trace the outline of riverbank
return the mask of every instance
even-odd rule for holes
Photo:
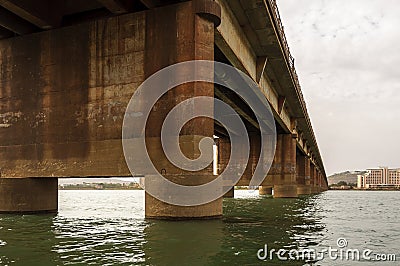
[[[400,189],[392,188],[371,188],[367,189],[353,188],[329,188],[329,190],[336,190],[345,191],[349,190],[354,191],[400,191]]]
[[[142,188],[138,185],[140,184],[135,183],[131,182],[133,183],[93,183],[73,184],[67,184],[59,185],[59,190],[142,190]]]

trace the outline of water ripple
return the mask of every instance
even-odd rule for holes
[[[352,192],[332,191],[319,195],[294,199],[277,199],[249,194],[244,191],[237,191],[238,198],[224,200],[224,219],[217,221],[190,221],[184,222],[150,221],[144,219],[144,191],[60,191],[60,210],[58,215],[28,215],[24,216],[8,215],[0,215],[0,265],[22,264],[27,265],[210,265],[257,265],[261,263],[256,256],[256,252],[266,244],[271,248],[303,249],[310,248],[335,247],[338,237],[346,238],[351,248],[366,248],[373,249],[375,253],[384,252],[398,253],[397,249],[400,245],[400,229],[397,225],[400,217],[400,210],[393,207],[393,203],[399,201],[400,193],[392,192]],[[285,262],[273,260],[270,265],[303,265],[304,262]],[[322,260],[317,265],[340,265],[328,260]]]

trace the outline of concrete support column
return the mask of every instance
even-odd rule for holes
[[[48,213],[57,212],[58,208],[58,178],[0,178],[0,213]]]
[[[311,194],[310,179],[310,160],[307,156],[301,155],[297,157],[297,194],[300,195],[307,195]]]
[[[272,187],[264,186],[260,186],[259,189],[259,195],[272,195]]]
[[[313,164],[311,164],[311,193],[314,194],[320,193],[319,192],[318,183],[317,178],[318,174],[316,166]]]
[[[230,142],[228,138],[221,137],[217,139],[218,153],[218,174],[221,174],[225,169],[229,162],[230,154],[231,150],[231,146]],[[224,187],[224,192],[227,188],[228,189],[230,190],[222,197],[227,198],[234,198],[234,187]]]
[[[234,187],[232,187],[228,192],[224,194],[223,198],[234,198]]]
[[[146,11],[146,40],[144,64],[145,77],[147,78],[159,70],[176,63],[192,60],[214,60],[214,34],[215,28],[220,20],[220,7],[216,2],[209,0],[196,0],[154,9]],[[205,184],[215,179],[212,165],[198,172],[186,171],[175,166],[166,158],[161,145],[161,128],[166,116],[176,105],[188,99],[199,96],[214,97],[214,84],[195,82],[178,86],[164,95],[154,106],[147,122],[146,141],[148,152],[156,168],[164,177],[177,184],[189,186]],[[146,218],[165,219],[204,219],[222,217],[222,197],[211,202],[197,206],[179,206],[166,203],[146,193],[145,200],[145,214]],[[179,146],[182,151],[187,158],[194,159],[200,155],[199,144],[204,137],[213,138],[214,130],[214,121],[208,118],[200,117],[192,120],[185,124],[180,132]],[[190,112],[204,107],[211,111],[214,106],[197,106],[193,103],[185,107]],[[161,186],[150,182],[145,186]],[[160,191],[164,191],[163,187],[152,187]],[[165,196],[175,197],[165,190]],[[209,75],[213,78],[214,72],[210,71]],[[197,198],[203,195],[192,195]],[[144,104],[147,99],[143,99]]]
[[[274,191],[274,198],[292,198],[297,197],[296,170],[296,139],[297,135],[293,134],[283,134],[277,136],[277,143],[276,152],[273,165],[274,168],[273,173],[275,173],[273,177]]]
[[[323,177],[322,180],[322,189],[323,191],[327,191],[329,187],[328,186],[326,178]]]
[[[322,192],[323,190],[323,183],[322,179],[323,181],[323,176],[321,172],[319,170],[318,173],[318,184],[319,192]]]
[[[261,149],[261,136],[257,134],[253,134],[251,133],[249,134],[250,146],[250,152],[248,162],[243,162],[248,164],[247,165],[243,174],[241,178],[237,184],[237,186],[248,186],[256,168],[259,160]]]

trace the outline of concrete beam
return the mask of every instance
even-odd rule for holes
[[[129,12],[132,9],[133,1],[125,0],[97,0],[97,1],[114,14],[120,14]]]
[[[265,56],[261,56],[263,57],[257,57],[256,64],[256,81],[258,84],[261,80],[262,75],[263,77],[264,72],[267,62],[267,57]]]
[[[60,10],[59,5],[55,5],[53,0],[30,1],[22,0],[0,0],[0,6],[1,6],[20,17],[42,29],[48,29],[56,27],[60,25],[61,19],[61,14]]]
[[[257,82],[257,57],[242,28],[238,21],[226,2],[218,0],[216,2],[221,5],[221,14],[222,20],[221,24],[217,29],[215,39],[216,44],[233,66],[239,69],[250,76],[254,81],[259,84],[260,91],[264,94],[272,109],[275,114],[275,117],[279,124],[289,133],[290,121],[290,116],[286,109],[279,114],[278,109],[278,94],[276,90],[269,79],[265,74],[260,76],[260,81]],[[268,63],[264,67],[264,72],[267,72],[268,68]],[[260,56],[259,60],[260,66],[262,61]]]
[[[276,74],[276,78],[273,85],[278,94],[286,96],[289,103],[288,110],[291,116],[300,117],[304,116],[304,119],[300,121],[300,127],[306,131],[307,138],[317,156],[317,161],[324,174],[322,159],[319,152],[318,147],[308,115],[304,100],[298,82],[297,75],[294,70],[291,56],[286,53],[286,42],[284,36],[279,28],[279,17],[274,16],[275,7],[271,9],[271,4],[273,5],[274,1],[241,1],[235,0],[229,1],[215,0],[220,3],[223,8],[230,9],[222,14],[227,14],[234,13],[233,17],[238,21],[243,33],[247,39],[255,54],[255,57],[263,56],[267,56],[269,60],[267,69],[272,69]],[[252,62],[252,60],[239,60],[244,65]],[[240,45],[239,53],[243,53],[243,49],[247,49],[245,45]],[[277,122],[281,124],[280,118],[284,118],[284,114],[277,117]],[[237,30],[233,29],[227,34],[236,34]],[[274,106],[274,101],[271,105]]]
[[[140,0],[140,2],[146,6],[146,7],[150,9],[153,8],[154,8],[161,5],[161,1],[159,0]]]
[[[281,95],[278,99],[278,113],[281,114],[282,114],[282,112],[285,106],[286,101],[286,97],[282,96]]]
[[[215,90],[215,95],[224,102],[231,106],[237,113],[247,121],[254,127],[257,129],[259,129],[260,128],[256,120],[252,119],[250,115],[245,112],[233,101],[219,90]]]
[[[10,31],[20,35],[27,34],[37,31],[37,28],[33,25],[4,8],[0,6],[0,26]]]
[[[14,34],[14,33],[5,28],[1,27],[0,28],[0,39],[8,38],[13,36]]]

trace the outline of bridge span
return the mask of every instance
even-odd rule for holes
[[[302,92],[280,19],[275,0],[194,0],[190,1],[130,0],[95,0],[77,1],[45,0],[41,1],[9,0],[0,2],[0,212],[52,212],[58,209],[57,178],[132,176],[125,162],[121,140],[121,132],[125,110],[132,95],[145,79],[166,66],[190,60],[214,60],[234,66],[250,76],[271,106],[277,130],[276,150],[271,169],[259,189],[259,194],[273,194],[277,198],[295,197],[322,192],[328,189],[324,167]],[[171,93],[165,94],[153,109],[148,127],[153,130],[146,136],[152,158],[160,172],[164,171],[169,179],[181,184],[204,183],[214,178],[211,166],[198,174],[170,174],[173,170],[160,151],[160,123],[171,108],[181,101],[196,96],[212,96],[230,105],[242,117],[250,136],[250,157],[245,173],[236,185],[248,186],[260,153],[259,127],[252,111],[239,97],[216,85],[195,83],[181,85]],[[218,136],[218,171],[222,171],[229,161],[230,142],[225,129],[210,119],[200,118],[190,122],[182,131],[185,141],[181,146],[188,158],[198,156],[198,138]],[[222,216],[222,197],[201,206],[177,206],[165,203],[146,193],[146,218],[213,218]]]

